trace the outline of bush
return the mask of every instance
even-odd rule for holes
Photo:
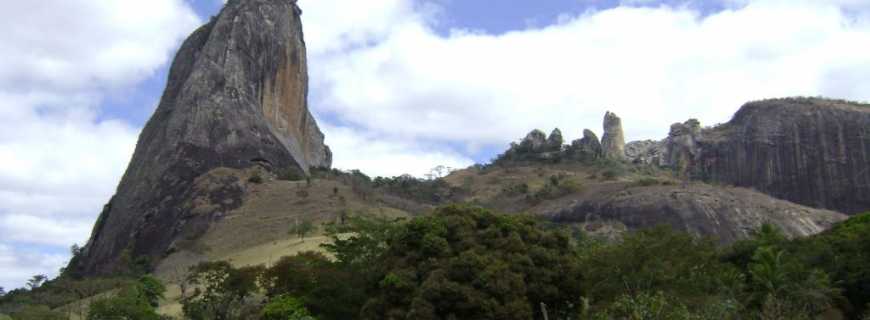
[[[512,184],[502,189],[502,193],[507,196],[511,196],[524,195],[528,193],[529,192],[529,188],[528,184],[524,183],[519,183],[515,184]]]
[[[281,295],[272,299],[263,309],[261,317],[262,320],[315,320],[299,300],[288,295]]]
[[[264,182],[264,179],[259,173],[255,173],[255,174],[250,177],[249,176],[248,182],[256,184],[260,184]]]
[[[613,180],[617,178],[621,175],[619,171],[612,169],[608,169],[604,171],[603,171],[601,175],[604,179],[605,180]]]
[[[366,297],[363,277],[358,273],[359,269],[352,269],[331,261],[324,254],[312,252],[304,252],[293,256],[283,257],[270,268],[266,269],[260,283],[268,295],[274,299],[281,299],[281,297],[299,297],[304,304],[305,308],[321,319],[333,319],[337,320],[357,318],[360,309]]]
[[[644,177],[634,183],[638,186],[645,187],[658,185],[663,184],[661,181],[656,178],[652,177]]]
[[[537,203],[544,200],[550,200],[555,199],[574,193],[581,191],[583,189],[581,184],[572,179],[568,179],[563,176],[552,176],[547,181],[544,186],[527,197],[527,201],[533,203]]]
[[[42,305],[25,305],[19,310],[10,314],[13,319],[25,319],[54,320],[64,320],[68,318],[62,313],[55,311],[51,310],[48,306]]]
[[[244,302],[246,298],[257,290],[256,282],[262,271],[262,267],[248,267],[237,269],[233,267],[226,261],[217,261],[215,262],[203,262],[191,268],[186,280],[191,286],[196,288],[193,294],[182,301],[184,315],[188,318],[193,320],[218,319],[226,319],[238,317],[245,306]]]
[[[307,176],[298,169],[292,168],[289,168],[282,170],[278,173],[277,178],[278,180],[293,181],[300,181],[305,179]]]
[[[160,319],[160,316],[156,312],[156,308],[165,291],[165,287],[155,278],[151,276],[143,276],[132,286],[122,290],[117,296],[109,298],[97,300],[90,304],[87,320],[94,320],[141,319],[141,320]]]

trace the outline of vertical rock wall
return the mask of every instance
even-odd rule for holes
[[[202,195],[192,186],[200,176],[218,167],[243,168],[258,165],[274,170],[294,170],[305,172],[314,167],[330,167],[331,153],[307,105],[308,81],[305,46],[300,18],[301,12],[293,0],[231,0],[216,18],[193,33],[181,47],[172,65],[166,90],[157,109],[141,134],[133,157],[115,195],[101,214],[81,257],[71,262],[70,269],[86,274],[110,273],[124,268],[119,258],[127,251],[133,256],[145,256],[156,262],[176,240],[202,228],[238,203],[216,206],[205,212],[192,212],[191,202]],[[231,178],[220,178],[214,190],[227,199],[242,191],[243,186]]]
[[[697,145],[698,153],[693,169],[699,178],[753,188],[780,198],[815,207],[832,209],[851,214],[870,211],[870,106],[831,100],[798,98],[754,102],[744,105],[729,123],[703,131]]]

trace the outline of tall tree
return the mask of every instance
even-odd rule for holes
[[[30,279],[29,279],[26,285],[32,290],[37,288],[41,286],[47,279],[47,276],[42,274],[37,274],[39,275],[35,275]]]

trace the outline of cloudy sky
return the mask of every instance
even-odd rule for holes
[[[629,140],[665,137],[669,124],[695,116],[704,124],[724,123],[744,101],[769,97],[819,95],[865,101],[870,100],[870,0],[712,0],[708,1],[598,0],[301,0],[311,75],[311,106],[334,152],[336,168],[358,168],[372,175],[422,174],[436,165],[459,167],[488,160],[531,129],[560,127],[568,139],[578,138],[585,127],[601,133],[601,118],[608,109],[622,116]],[[101,208],[113,192],[132,153],[138,133],[158,103],[167,76],[167,66],[182,39],[221,8],[222,0],[0,0],[0,157],[0,287],[20,287],[29,276],[41,273],[52,275],[67,261],[69,245],[84,243]]]

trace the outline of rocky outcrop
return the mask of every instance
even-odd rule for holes
[[[625,157],[631,162],[637,164],[663,166],[666,141],[643,140],[641,141],[633,141],[626,144],[625,149]]]
[[[536,129],[527,134],[519,143],[511,143],[511,147],[503,154],[498,157],[495,162],[500,163],[513,162],[536,161],[554,162],[562,160],[563,148],[563,137],[560,130],[556,127],[548,137],[540,130]]]
[[[583,138],[572,141],[571,145],[567,150],[568,156],[573,159],[580,161],[588,161],[600,158],[602,155],[602,147],[596,134],[587,128],[583,132]]]
[[[525,138],[521,141],[517,148],[515,148],[517,152],[526,153],[538,153],[545,152],[547,144],[547,139],[546,135],[542,131],[535,129],[527,134]]]
[[[558,152],[562,151],[563,143],[564,145],[564,140],[561,131],[556,127],[547,138],[546,149],[547,152]]]
[[[786,201],[774,199],[764,194],[743,188],[719,187],[696,183],[689,186],[658,186],[627,188],[622,187],[588,192],[585,196],[566,203],[556,203],[539,213],[557,222],[568,223],[580,223],[592,228],[615,222],[624,225],[630,230],[634,230],[665,225],[700,236],[710,237],[724,244],[747,238],[764,223],[776,225],[787,235],[793,237],[811,235],[828,229],[832,224],[846,219],[845,215],[832,211],[809,208]]]
[[[678,130],[680,134],[668,148],[672,164],[689,157],[689,171],[697,178],[753,188],[776,197],[815,207],[833,209],[847,213],[857,213],[870,210],[870,106],[841,101],[805,98],[791,98],[754,102],[744,105],[728,123],[694,133],[694,127]]]
[[[258,166],[270,170],[294,170],[302,174],[314,167],[330,167],[331,154],[307,104],[308,83],[306,55],[299,10],[293,0],[231,0],[216,18],[193,33],[182,45],[172,65],[166,90],[157,109],[141,134],[133,157],[115,195],[102,213],[82,254],[69,268],[88,274],[108,273],[125,268],[118,262],[123,252],[159,260],[176,239],[192,236],[203,224],[240,204],[234,202],[203,206],[189,206],[192,197],[202,193],[239,191],[246,183],[236,178],[220,179],[221,188],[195,191],[195,180],[218,167],[243,168]]]
[[[604,131],[601,143],[604,157],[609,159],[618,160],[623,160],[625,157],[625,139],[621,119],[613,113],[607,112],[605,115],[603,123]]]

